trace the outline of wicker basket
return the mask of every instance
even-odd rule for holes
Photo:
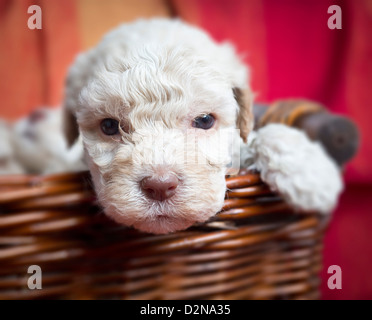
[[[88,173],[70,174],[47,176],[16,176],[0,177],[0,299],[257,299],[315,299],[319,297],[319,272],[321,268],[322,237],[327,223],[326,218],[315,213],[303,215],[294,212],[261,181],[257,173],[249,172],[239,176],[227,178],[228,191],[226,195],[224,210],[211,221],[174,234],[159,236],[145,234],[118,225],[108,219],[96,204]],[[39,265],[42,270],[42,290],[30,290],[26,284],[30,276],[27,272],[29,265]]]

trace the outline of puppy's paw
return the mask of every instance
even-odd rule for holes
[[[271,124],[262,128],[251,137],[246,147],[251,151],[243,151],[248,155],[247,159],[242,159],[245,164],[260,171],[262,180],[268,184],[272,190],[277,192],[282,195],[285,200],[296,209],[302,211],[317,211],[323,213],[328,213],[332,211],[336,205],[340,194],[343,189],[343,184],[340,172],[336,164],[330,158],[318,143],[310,141],[308,137],[301,131],[281,124]]]

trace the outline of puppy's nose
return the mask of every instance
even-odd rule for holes
[[[176,188],[178,187],[179,181],[177,177],[173,175],[170,175],[166,177],[147,177],[142,180],[140,184],[142,189],[149,198],[156,200],[163,201],[172,197],[176,192]]]

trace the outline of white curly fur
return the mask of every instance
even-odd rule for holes
[[[25,117],[17,121],[12,127],[11,134],[13,139],[14,155],[19,164],[21,165],[26,173],[39,174],[50,174],[64,172],[85,170],[86,166],[83,162],[83,152],[80,140],[72,148],[68,148],[66,140],[62,130],[62,108],[54,108],[40,107],[35,110],[43,116],[39,121],[32,121],[31,115]]]
[[[218,160],[206,151],[201,157],[194,143],[184,143],[185,135],[193,141],[198,140],[213,150],[219,147],[218,135],[243,123],[249,129],[253,125],[246,112],[244,122],[238,121],[242,106],[236,100],[232,88],[238,88],[242,92],[248,92],[248,70],[229,44],[218,44],[202,31],[178,20],[154,19],[138,21],[120,26],[106,35],[96,47],[79,55],[69,71],[66,87],[65,107],[67,125],[75,117],[82,137],[87,161],[99,201],[107,215],[120,223],[151,233],[168,233],[187,228],[197,222],[203,222],[218,212],[222,208],[226,186],[225,182],[226,164],[232,159],[226,150],[219,155]],[[329,199],[313,190],[314,186],[328,186],[324,176],[303,164],[297,145],[289,140],[286,148],[286,136],[279,154],[273,146],[278,139],[279,132],[268,139],[256,140],[253,147],[258,156],[257,166],[271,187],[277,188],[293,205],[305,200],[304,207],[314,207],[326,212],[331,207]],[[178,177],[180,183],[174,196],[163,202],[150,200],[140,188],[140,181],[145,177],[157,176],[162,177],[172,174]],[[190,130],[192,120],[203,114],[214,114],[217,120],[213,130]],[[106,118],[116,119],[120,125],[120,134],[113,136],[105,136],[100,129],[100,122]],[[327,175],[331,187],[339,177],[332,166],[324,165],[331,168]],[[270,152],[275,157],[282,152],[288,152],[288,156],[280,155],[279,167],[271,167]],[[317,164],[323,168],[322,161],[330,161],[317,151],[314,156]],[[186,155],[191,159],[202,158],[206,161],[184,161]],[[254,147],[262,143],[269,146],[260,150]],[[311,171],[318,177],[312,182]],[[302,140],[312,149],[308,141]],[[296,174],[291,182],[291,174]],[[248,105],[251,98],[245,100]],[[292,165],[286,167],[286,161]],[[307,148],[303,148],[308,156]]]
[[[281,124],[269,124],[256,132],[252,132],[249,137],[248,143],[242,145],[241,156],[241,165],[248,168],[260,170],[262,180],[268,184],[272,190],[278,192],[295,208],[302,211],[316,211],[324,213],[328,213],[332,211],[336,205],[339,196],[344,187],[339,170],[335,163],[326,153],[319,143],[310,141],[308,137],[301,131]]]
[[[4,121],[0,119],[0,175],[4,175],[19,174],[24,173],[22,166],[18,162],[14,154],[14,144],[11,127],[11,124]]]
[[[234,128],[239,108],[232,89],[236,87],[246,90],[248,81],[247,69],[236,55],[232,47],[227,44],[217,44],[205,33],[178,20],[151,19],[123,25],[106,35],[99,45],[85,53],[80,54],[70,69],[67,81],[65,106],[77,119],[98,198],[106,213],[118,222],[133,226],[143,231],[157,233],[166,233],[187,228],[197,222],[203,222],[222,208],[225,191],[225,167],[222,162],[229,162],[227,153],[222,161],[214,162],[211,158],[201,164],[194,161],[184,163],[184,152],[197,159],[197,151],[192,143],[185,144],[183,153],[175,150],[182,145],[183,138],[174,131],[185,134],[191,127],[192,119],[203,114],[213,113],[217,118],[215,129],[210,131],[196,130],[188,132],[188,138],[206,140],[215,146],[219,146],[216,137],[221,130]],[[149,200],[140,189],[139,182],[146,176],[161,175],[165,167],[168,174],[176,175],[180,181],[176,195],[162,202]],[[112,138],[102,134],[99,125],[103,118],[117,119],[127,132],[122,131],[120,137]],[[153,159],[164,159],[161,166],[153,163]],[[133,137],[134,131],[139,139]]]

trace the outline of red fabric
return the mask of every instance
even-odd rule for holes
[[[339,206],[334,215],[326,234],[323,261],[324,269],[321,274],[322,278],[322,294],[324,299],[372,299],[372,278],[371,274],[372,266],[372,247],[370,244],[370,237],[372,225],[372,217],[371,210],[372,202],[371,198],[372,190],[372,184],[349,184],[345,193],[341,198]],[[342,271],[342,290],[330,290],[327,285],[327,281],[331,274],[327,274],[327,268],[332,265],[337,265],[341,267]]]
[[[0,94],[1,98],[0,107],[0,118],[16,119],[38,106],[43,105],[55,105],[61,102],[64,80],[67,68],[72,61],[80,46],[77,34],[77,17],[74,0],[0,0],[0,73],[1,77]],[[28,20],[31,15],[27,11],[30,5],[39,5],[42,10],[42,30],[30,30],[27,25]]]
[[[252,70],[252,87],[258,95],[256,100],[270,102],[279,98],[303,97],[322,102],[333,112],[346,115],[355,121],[361,132],[362,143],[359,153],[347,167],[345,175],[348,182],[346,190],[334,215],[325,240],[324,263],[325,268],[335,263],[343,269],[343,290],[329,290],[326,284],[329,276],[326,269],[322,272],[323,282],[322,289],[323,299],[372,299],[372,277],[369,273],[372,268],[372,254],[368,236],[372,227],[372,218],[370,214],[372,203],[370,196],[372,189],[372,167],[369,163],[372,155],[372,144],[366,141],[372,134],[370,103],[372,99],[371,91],[372,79],[372,0],[280,0],[233,0],[172,0],[175,13],[183,18],[208,30],[216,40],[230,39],[241,53],[246,54],[246,60]],[[342,10],[342,30],[330,30],[327,26],[328,19],[331,15],[327,13],[329,5],[339,5]],[[355,186],[350,183],[369,183]]]

